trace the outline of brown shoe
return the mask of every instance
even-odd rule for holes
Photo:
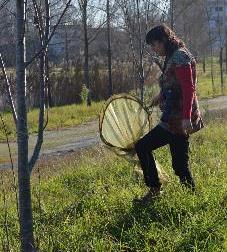
[[[145,205],[154,200],[163,193],[161,192],[160,188],[154,187],[152,188],[150,188],[150,189],[144,196],[140,198],[134,199],[134,203],[142,204]]]

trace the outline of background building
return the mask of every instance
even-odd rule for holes
[[[226,42],[227,44],[227,0],[208,0],[207,3],[207,11],[209,22],[210,29],[212,34],[215,41],[215,47],[223,47]]]

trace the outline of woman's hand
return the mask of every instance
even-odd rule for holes
[[[183,119],[182,122],[182,131],[184,135],[186,135],[190,134],[193,129],[192,126],[191,120],[189,119]]]

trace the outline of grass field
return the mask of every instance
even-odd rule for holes
[[[214,58],[213,60],[214,66],[213,64],[214,84],[214,88],[212,85],[211,71],[210,58],[208,58],[206,64],[206,72],[204,73],[202,69],[202,64],[198,64],[197,69],[197,74],[198,80],[197,89],[198,97],[201,98],[210,98],[216,96],[223,95],[221,87],[221,85],[220,66],[218,62],[218,58]],[[227,95],[227,75],[225,69],[224,70],[224,95]]]
[[[227,122],[223,120],[208,123],[206,128],[192,137],[191,142],[191,165],[198,189],[195,194],[181,187],[171,168],[170,156],[167,147],[155,152],[157,158],[170,177],[170,181],[163,187],[164,195],[146,207],[133,205],[132,201],[135,197],[143,195],[146,190],[142,179],[134,176],[132,164],[100,146],[91,150],[65,157],[60,160],[54,160],[48,163],[39,163],[33,175],[33,201],[36,241],[41,251],[65,251],[69,252],[80,251],[167,251],[220,252],[227,251]],[[1,173],[4,183],[1,187],[0,221],[0,251],[4,250],[1,246],[8,243],[12,251],[19,251],[18,223],[15,207],[15,201],[9,174]],[[6,191],[6,199],[4,200],[3,187]],[[7,219],[5,216],[5,211],[7,211]],[[40,173],[36,172],[39,167]]]
[[[91,120],[97,118],[102,106],[103,106],[103,102],[93,102],[91,107],[87,107],[85,104],[56,107],[49,109],[49,117],[48,124],[46,130],[57,130],[68,127],[72,127]],[[28,123],[29,133],[36,133],[38,129],[38,110],[33,108],[28,114]],[[11,139],[15,139],[16,133],[15,127],[11,113],[3,113],[3,118],[7,128],[8,133]],[[3,129],[0,123],[0,141],[5,141],[5,137]]]

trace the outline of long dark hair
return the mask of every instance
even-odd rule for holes
[[[166,24],[162,24],[153,28],[147,33],[146,38],[146,42],[147,44],[151,44],[155,41],[163,42],[165,47],[166,55],[168,57],[170,57],[174,52],[176,50],[185,46],[184,42],[176,36],[175,32],[169,28]]]

